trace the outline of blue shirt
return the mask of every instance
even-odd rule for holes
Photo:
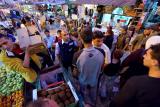
[[[45,39],[45,40],[47,43],[47,48],[51,48],[56,39],[56,37],[54,36],[47,36]]]
[[[13,41],[11,42],[15,42],[16,41],[16,37],[15,39],[14,35],[10,34],[7,34],[7,38],[8,37]]]

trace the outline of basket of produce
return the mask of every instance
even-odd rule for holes
[[[1,67],[0,65],[0,105],[3,105],[1,106],[0,107],[12,107],[8,105],[15,105],[15,107],[21,107],[23,104],[24,99],[23,94],[23,86],[24,80],[23,78],[18,72],[14,71],[11,70],[6,67],[7,66],[2,65]],[[16,106],[17,105],[19,106]]]
[[[54,88],[51,88],[45,89],[38,92],[38,98],[48,98],[57,102],[57,104],[61,107],[73,107],[73,105],[75,106],[77,102],[68,84],[59,82],[61,84],[57,85],[57,83]],[[51,86],[53,87],[53,85],[49,85]]]
[[[13,92],[17,91],[18,90],[23,90],[23,77],[17,72],[13,71],[9,69],[5,66],[4,65],[0,67],[0,87],[1,85],[0,90],[0,94],[1,96],[5,96],[9,95]]]
[[[12,95],[4,96],[0,96],[0,107],[23,107],[24,97],[23,96],[23,92],[21,89],[20,91],[16,91],[11,94]]]

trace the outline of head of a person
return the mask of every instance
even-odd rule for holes
[[[151,59],[153,63],[153,59],[157,59],[160,65],[159,59],[160,61],[160,59],[157,58],[160,58],[159,54],[160,56],[159,51],[160,53],[160,36],[156,35],[154,36],[152,36],[146,41],[145,48],[147,51],[145,55],[144,56],[144,65],[148,67],[152,66],[151,65]]]
[[[117,23],[120,23],[120,19],[117,19]]]
[[[60,36],[61,34],[61,30],[57,30],[57,35]]]
[[[80,33],[80,37],[83,44],[92,44],[93,32],[92,33],[91,29],[87,28],[86,28],[82,29],[82,31]]]
[[[53,100],[47,99],[39,99],[37,100],[32,102],[27,105],[27,107],[59,107],[57,103]]]
[[[26,22],[25,18],[24,17],[21,21],[21,24],[22,22],[25,26]]]
[[[128,27],[127,26],[123,26],[121,29],[121,34],[126,34],[128,29]]]
[[[0,31],[1,34],[7,35],[7,30],[6,32],[5,28],[1,28]]]
[[[12,51],[13,47],[13,46],[14,42],[13,44],[12,39],[3,34],[0,34],[0,48],[5,50]]]
[[[30,17],[26,16],[25,18],[27,27],[28,26],[31,26],[32,22]]]
[[[143,33],[144,33],[145,36],[149,36],[151,34],[152,30],[149,26],[148,28],[145,28]]]
[[[92,39],[94,46],[99,47],[101,47],[102,43],[103,45],[103,40],[104,36],[102,32],[100,31],[97,31],[93,32],[93,41]]]
[[[47,37],[51,36],[50,35],[50,31],[46,29],[44,32]]]
[[[112,27],[110,26],[106,28],[108,29],[107,30],[106,34],[109,35],[114,35],[113,30],[112,32]]]
[[[151,69],[152,68],[158,68],[160,71],[160,43],[159,43],[155,45],[153,45],[148,49],[143,57],[144,57],[143,64],[147,67]]]
[[[61,32],[61,36],[63,41],[66,42],[68,41],[70,37],[68,31],[66,30],[62,30]]]
[[[113,57],[116,59],[120,60],[120,59],[123,55],[123,51],[119,49],[118,49],[113,52]]]

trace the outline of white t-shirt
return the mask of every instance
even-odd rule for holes
[[[108,47],[103,43],[101,46],[102,47],[98,47],[104,50],[105,54],[105,62],[103,63],[107,64],[111,63],[111,53]],[[93,43],[92,43],[94,47],[95,47]]]
[[[111,53],[108,47],[103,43],[100,48],[104,50],[105,54],[105,64],[107,64],[111,63]]]

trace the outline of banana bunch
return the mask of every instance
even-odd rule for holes
[[[35,81],[37,77],[37,76],[36,72],[32,69],[31,68],[27,68],[23,67],[23,61],[21,59],[17,58],[8,57],[6,54],[6,51],[4,50],[2,50],[0,54],[0,61],[2,61],[5,66],[9,69],[15,71],[17,71],[26,81],[31,83]]]

